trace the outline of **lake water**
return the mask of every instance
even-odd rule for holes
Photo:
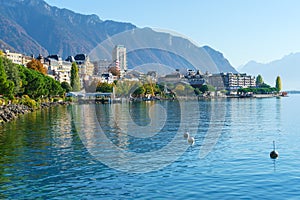
[[[300,129],[300,95],[292,95],[286,98],[246,99],[227,99],[178,102],[148,102],[107,105],[77,105],[52,108],[27,114],[14,121],[0,126],[0,199],[195,199],[300,199],[300,139],[299,135]],[[269,154],[273,147],[272,141],[276,140],[276,149],[279,153],[279,157],[276,161],[269,158]],[[191,147],[183,137],[185,130],[195,137],[195,144]]]

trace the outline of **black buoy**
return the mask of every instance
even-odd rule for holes
[[[270,152],[270,158],[275,159],[277,159],[279,155],[277,151],[275,149],[275,141],[273,141],[273,151]]]

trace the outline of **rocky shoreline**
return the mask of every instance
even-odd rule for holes
[[[8,104],[10,105],[0,106],[0,125],[4,123],[9,122],[16,119],[20,115],[21,115],[35,111],[34,110],[34,109],[28,106],[19,104]],[[41,109],[48,108],[53,106],[62,105],[68,105],[71,103],[69,102],[49,102],[45,103],[41,103],[40,108]]]

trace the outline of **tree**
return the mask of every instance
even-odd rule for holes
[[[112,93],[113,91],[113,84],[111,84],[104,82],[99,82],[96,89],[97,92],[108,93]]]
[[[71,83],[72,91],[80,91],[80,85],[79,72],[77,64],[74,62],[72,63],[71,74]]]
[[[282,85],[280,76],[277,76],[276,81],[276,86],[275,86],[278,92],[280,92],[282,88]]]
[[[16,64],[12,63],[12,61],[6,58],[3,58],[4,69],[7,75],[7,80],[9,80],[13,82],[14,83],[14,87],[13,94],[14,96],[19,95],[23,92],[22,83],[23,85],[19,68],[20,67]]]
[[[203,93],[210,91],[212,92],[216,90],[215,89],[212,85],[206,84],[204,85],[203,85],[198,89]]]
[[[66,93],[70,92],[72,89],[72,88],[69,83],[64,81],[64,82],[61,83],[61,87],[66,91]]]
[[[47,70],[40,61],[36,59],[32,59],[28,64],[27,62],[27,68],[35,70],[40,72],[45,75],[47,74]]]
[[[136,97],[140,97],[144,96],[144,95],[146,91],[147,90],[143,87],[145,86],[141,86],[139,87],[133,92],[133,96]]]
[[[8,80],[7,79],[7,75],[4,69],[4,66],[2,57],[0,57],[0,94],[2,94],[9,97],[12,97],[14,88],[14,83],[12,81]]]
[[[264,83],[262,76],[259,74],[256,79],[256,86],[259,87]]]

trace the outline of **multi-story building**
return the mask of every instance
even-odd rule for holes
[[[124,45],[117,45],[113,50],[112,55],[112,59],[116,68],[120,70],[121,77],[123,76],[128,69],[127,66],[127,62],[126,49]]]
[[[225,89],[230,91],[232,90],[236,90],[240,88],[256,87],[256,81],[255,76],[247,75],[248,74],[232,73],[222,73],[218,74],[206,74],[204,75],[207,83],[214,86],[218,90],[220,90]]]
[[[112,61],[105,59],[100,59],[102,60],[95,61],[94,64],[94,75],[100,75],[104,73],[107,73],[109,69],[109,67],[113,66],[112,65]]]
[[[226,88],[226,89],[231,90],[235,90],[241,88],[256,87],[256,80],[254,76],[248,75],[244,73],[245,74],[238,74],[240,73],[235,74],[231,73],[225,73],[227,74],[222,74],[222,76],[224,80],[224,84]]]
[[[5,50],[4,52],[4,56],[13,62],[13,63],[21,65],[25,65],[32,60],[32,57],[23,55],[24,54],[11,52],[9,50]]]
[[[94,64],[90,62],[90,60],[88,56],[89,55],[83,54],[78,54],[74,57],[76,64],[77,64],[79,69],[79,73],[80,77],[89,76],[93,76],[94,68]]]
[[[187,73],[185,76],[186,79],[189,84],[194,87],[199,87],[205,83],[205,80],[203,76],[200,71],[201,70],[194,71],[196,70],[189,69],[188,68]]]
[[[44,58],[40,55],[37,59],[38,59],[46,66],[48,70],[47,74],[51,77],[60,82],[67,82],[70,84],[71,71],[72,63],[68,61],[63,61],[61,57],[58,55],[50,55],[46,58]]]

